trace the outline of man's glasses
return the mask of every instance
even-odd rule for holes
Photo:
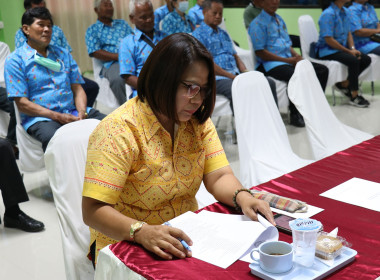
[[[187,88],[188,90],[186,94],[183,95],[190,99],[194,98],[199,92],[203,100],[208,97],[211,93],[211,92],[210,88],[206,87],[201,87],[195,84],[188,84],[182,81],[181,80],[181,84]]]

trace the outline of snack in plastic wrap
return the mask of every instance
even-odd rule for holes
[[[319,236],[317,237],[316,246],[316,256],[323,259],[328,260],[334,259],[335,257],[339,256],[342,250],[343,246],[345,246],[350,247],[351,243],[350,245],[344,238],[338,236],[336,237],[329,236],[326,232],[321,232]]]

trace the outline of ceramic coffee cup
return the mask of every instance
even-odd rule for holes
[[[288,243],[281,241],[269,241],[263,243],[257,248],[252,251],[250,255],[253,261],[252,264],[258,265],[264,270],[271,273],[283,273],[289,271],[293,266],[293,250],[292,246]],[[257,253],[254,252],[258,252],[259,259],[257,257]]]

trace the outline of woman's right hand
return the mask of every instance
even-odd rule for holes
[[[191,251],[186,250],[178,239],[183,239],[189,246],[193,245],[191,239],[181,230],[177,228],[167,226],[159,225],[152,225],[144,224],[142,228],[137,232],[135,234],[134,238],[135,242],[140,244],[146,249],[165,259],[169,260],[173,259],[173,256],[180,258],[191,257]]]

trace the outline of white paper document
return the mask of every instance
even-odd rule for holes
[[[263,218],[260,218],[261,222],[252,221],[242,215],[233,215],[210,212],[205,210],[197,214],[191,212],[187,212],[175,218],[170,221],[171,225],[184,231],[190,237],[193,242],[191,248],[193,257],[223,268],[227,268],[237,260],[248,253],[263,242],[269,240],[278,240],[278,230]]]
[[[358,206],[372,210],[379,211],[380,213],[380,184],[375,182],[357,178],[353,178],[319,195],[329,198],[343,202]]]

